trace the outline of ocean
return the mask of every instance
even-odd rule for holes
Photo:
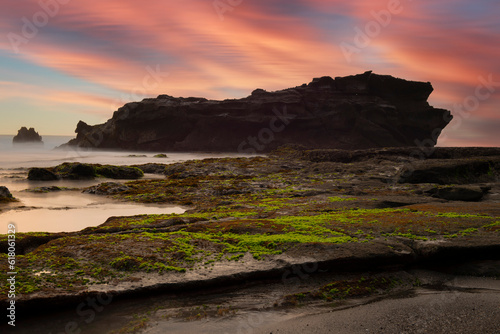
[[[15,223],[17,232],[66,232],[79,231],[86,227],[99,225],[105,222],[110,216],[129,216],[143,214],[158,214],[183,213],[187,208],[170,205],[150,205],[124,202],[96,195],[85,194],[78,190],[73,190],[44,193],[34,193],[25,190],[45,186],[56,186],[68,188],[82,188],[109,181],[116,182],[126,182],[128,181],[103,179],[87,180],[32,181],[26,179],[30,167],[50,167],[58,165],[64,162],[75,162],[120,165],[131,165],[149,163],[162,163],[166,164],[196,159],[219,157],[248,156],[243,154],[213,153],[190,153],[103,151],[76,149],[61,150],[55,148],[73,138],[68,136],[43,136],[44,145],[12,145],[12,136],[0,135],[0,186],[6,186],[20,202],[0,205],[0,234],[7,234],[7,224]],[[161,175],[145,174],[144,179],[163,178]],[[168,158],[154,158],[156,153],[166,153]]]

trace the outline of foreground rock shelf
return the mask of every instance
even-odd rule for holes
[[[198,160],[164,166],[165,179],[129,181],[119,188],[105,182],[84,191],[142,203],[174,203],[192,207],[185,214],[124,217],[111,217],[101,225],[73,233],[19,233],[17,237],[18,307],[35,307],[49,303],[54,306],[72,303],[88,296],[106,293],[116,296],[129,296],[157,291],[185,291],[221,287],[249,280],[282,279],[295,267],[315,268],[311,274],[325,270],[333,272],[395,268],[421,264],[458,262],[481,259],[500,259],[500,187],[498,182],[500,162],[500,149],[459,149],[437,148],[424,161],[411,158],[417,148],[355,151],[327,150],[310,151],[298,148],[284,148],[266,157]],[[461,189],[477,189],[482,196],[448,200],[436,195],[443,189]],[[451,177],[424,184],[421,179],[435,174],[444,168]],[[8,271],[6,254],[2,254],[0,280]],[[8,250],[4,235],[0,245],[1,252]],[[6,305],[7,291],[1,291],[2,305]],[[468,153],[475,152],[476,156],[465,159]],[[410,176],[419,172],[418,181]],[[485,163],[489,168],[477,167]]]

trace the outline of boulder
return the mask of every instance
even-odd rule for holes
[[[42,137],[36,132],[34,128],[29,129],[25,127],[22,127],[19,131],[18,129],[18,133],[13,139],[13,143],[36,143],[43,144]]]
[[[0,186],[0,203],[3,202],[8,202],[15,201],[14,197],[13,197],[8,188],[4,186]]]
[[[76,163],[64,163],[51,169],[55,173],[62,179],[82,180],[89,179],[93,179],[96,175],[96,170],[94,166],[90,164]]]
[[[408,81],[390,76],[367,73],[341,78],[322,77],[297,87],[273,92],[258,89],[246,98],[218,101],[201,98],[177,98],[165,95],[129,103],[118,109],[106,123],[92,126],[80,121],[76,129],[77,137],[64,145],[91,148],[105,148],[150,151],[209,151],[251,153],[269,152],[285,144],[301,144],[308,148],[319,149],[335,148],[347,150],[385,147],[434,146],[441,131],[453,118],[448,110],[434,108],[426,102],[433,89],[430,83]]]
[[[29,171],[28,176],[28,180],[37,181],[51,181],[58,180],[60,177],[56,174],[48,169],[44,168],[31,168]]]

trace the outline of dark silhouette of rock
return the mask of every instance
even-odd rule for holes
[[[8,188],[4,186],[0,186],[0,203],[4,202],[8,202],[15,201],[14,197],[13,196],[10,192]]]
[[[28,175],[28,180],[49,181],[63,179],[79,180],[92,179],[96,177],[103,177],[115,179],[137,179],[143,176],[144,174],[140,168],[128,166],[118,166],[94,164],[72,163],[64,163],[55,167],[47,168],[30,168]]]
[[[363,74],[339,78],[324,77],[315,79],[309,84],[274,92],[257,89],[247,98],[217,101],[200,98],[176,98],[166,95],[126,104],[115,112],[112,118],[103,124],[92,126],[80,121],[76,128],[77,137],[65,145],[93,148],[106,148],[154,151],[224,151],[248,153],[268,152],[285,144],[301,144],[308,148],[361,149],[383,147],[434,146],[441,131],[453,118],[448,110],[432,108],[426,101],[433,90],[431,83],[415,82],[367,72]]]
[[[71,174],[76,176],[76,178],[83,179],[89,178],[90,179],[94,178],[96,175],[96,170],[92,165],[86,164],[77,164],[71,167],[70,174]]]
[[[13,143],[34,143],[43,144],[42,137],[36,132],[34,128],[27,129],[26,127],[22,127],[18,132],[18,133],[13,139]]]
[[[59,178],[60,177],[53,172],[45,168],[31,168],[29,171],[28,176],[28,180],[37,181],[49,181],[58,180]]]

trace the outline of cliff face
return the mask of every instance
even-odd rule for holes
[[[163,94],[155,98],[126,104],[115,112],[112,118],[104,124],[90,126],[80,120],[76,130],[77,137],[66,144],[71,146],[154,151],[221,151],[255,153],[270,151],[284,144],[299,144],[312,148],[361,149],[365,148],[415,146],[423,144],[433,147],[442,129],[453,119],[449,111],[431,107],[427,100],[433,89],[430,83],[416,82],[366,72],[360,75],[338,78],[322,77],[302,86],[269,93],[259,88],[246,98],[218,101],[201,98],[176,98]]]

